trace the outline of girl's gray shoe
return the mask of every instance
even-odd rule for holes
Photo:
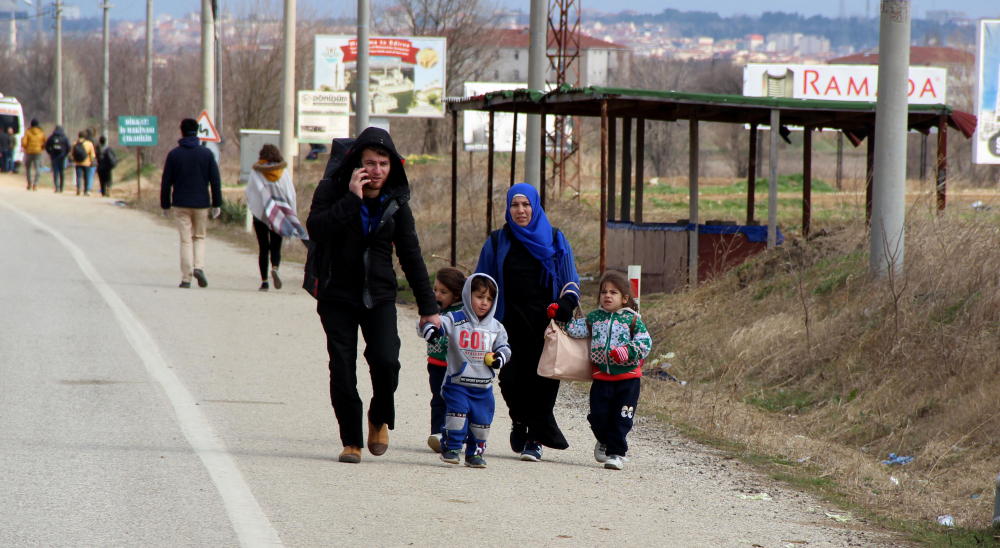
[[[606,454],[607,446],[606,444],[601,444],[600,442],[596,442],[594,450],[594,457],[596,461],[602,463],[606,462],[608,458]]]

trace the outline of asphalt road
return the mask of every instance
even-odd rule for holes
[[[486,470],[444,465],[427,447],[430,390],[427,384],[423,341],[413,333],[415,310],[399,308],[403,366],[397,398],[398,421],[385,456],[364,455],[361,465],[339,464],[339,433],[329,401],[326,344],[313,299],[298,288],[302,267],[283,265],[286,289],[259,294],[255,255],[210,238],[207,253],[208,289],[179,290],[178,241],[173,222],[114,205],[101,198],[25,191],[20,176],[0,175],[0,478],[0,546],[201,546],[408,546],[800,546],[887,546],[899,541],[854,521],[842,524],[823,515],[838,510],[759,475],[654,423],[641,422],[631,436],[630,462],[623,472],[604,470],[592,457],[593,439],[586,422],[585,398],[574,389],[563,390],[556,414],[572,445],[568,451],[547,451],[543,463],[521,463],[507,446],[508,421],[500,393]],[[363,357],[358,366],[363,398],[370,394]],[[773,500],[746,500],[764,490]]]

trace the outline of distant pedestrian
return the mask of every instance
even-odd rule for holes
[[[180,125],[182,137],[178,142],[179,146],[168,152],[161,181],[161,206],[165,217],[173,207],[180,235],[180,262],[182,277],[180,288],[190,288],[192,276],[198,280],[199,287],[207,287],[208,283],[204,271],[204,261],[205,239],[210,207],[213,218],[217,218],[221,211],[222,200],[221,181],[218,166],[211,151],[201,146],[197,136],[198,124],[196,120],[188,118],[183,120]]]
[[[95,140],[96,135],[96,131],[92,126],[85,129],[87,141],[93,146],[95,153],[95,161],[93,161],[90,167],[90,180],[93,181],[98,167],[98,163],[103,151],[97,140]]]
[[[442,430],[445,422],[446,404],[441,392],[446,372],[449,337],[445,334],[431,342],[427,342],[427,368],[432,396],[431,403],[431,433],[427,441],[429,447],[437,453],[441,453]],[[443,267],[436,272],[433,287],[441,315],[463,310],[463,293],[466,277],[460,270],[452,267]]]
[[[64,186],[65,171],[67,159],[71,147],[70,142],[62,126],[57,126],[52,134],[46,142],[45,149],[49,156],[52,167],[53,179],[55,192],[59,193],[63,192]]]
[[[621,470],[624,466],[627,449],[626,435],[630,432],[639,398],[642,361],[651,350],[652,342],[645,325],[636,311],[637,306],[628,281],[620,272],[608,271],[601,277],[598,301],[599,307],[585,317],[560,324],[572,338],[591,339],[590,356],[594,366],[593,381],[590,392],[590,411],[588,418],[597,441],[594,452],[595,459],[609,469]],[[549,316],[554,318],[559,307],[550,304]]]
[[[15,137],[9,132],[7,127],[0,126],[0,172],[6,173],[11,170],[8,167],[8,158],[13,158],[12,150]]]
[[[119,161],[115,152],[110,146],[107,146],[107,140],[105,136],[101,136],[99,141],[100,147],[100,153],[98,154],[97,171],[101,188],[101,192],[104,197],[110,197],[112,186],[112,171],[117,166]]]
[[[37,119],[31,119],[31,125],[22,138],[21,142],[21,146],[24,153],[24,159],[27,181],[27,190],[37,190],[37,186],[41,164],[41,153],[43,152],[46,141],[46,137],[44,132],[39,126]],[[32,180],[32,167],[35,167],[34,180]]]
[[[296,192],[279,149],[271,144],[265,144],[259,152],[259,160],[253,167],[245,192],[249,211],[253,216],[253,224],[259,246],[259,268],[262,281],[259,291],[269,291],[268,270],[269,265],[275,289],[282,289],[282,283],[279,274],[283,237],[307,239],[306,232],[297,216],[296,201]]]
[[[75,166],[76,192],[77,196],[83,194],[89,197],[91,193],[93,178],[92,165],[96,163],[96,152],[91,142],[87,140],[85,131],[78,132],[78,140],[73,146],[71,150],[71,155]]]
[[[18,173],[17,165],[15,161],[15,154],[17,146],[16,131],[12,126],[6,130],[10,138],[9,148],[7,150],[7,171],[9,172]]]

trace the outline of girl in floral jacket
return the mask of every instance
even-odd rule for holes
[[[594,453],[596,461],[604,463],[606,469],[623,469],[628,446],[625,438],[633,425],[633,419],[640,392],[641,364],[651,349],[651,339],[643,322],[635,310],[637,306],[628,281],[621,273],[608,270],[600,280],[599,308],[590,313],[586,317],[561,325],[572,338],[591,338],[590,358],[594,365],[594,379],[590,394],[590,411],[588,418],[597,441]]]

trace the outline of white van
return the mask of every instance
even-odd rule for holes
[[[16,98],[10,97],[5,97],[0,92],[0,130],[7,131],[7,127],[13,127],[16,141],[14,157],[15,165],[19,165],[23,159],[23,155],[20,144],[26,130],[24,120],[22,106]]]

